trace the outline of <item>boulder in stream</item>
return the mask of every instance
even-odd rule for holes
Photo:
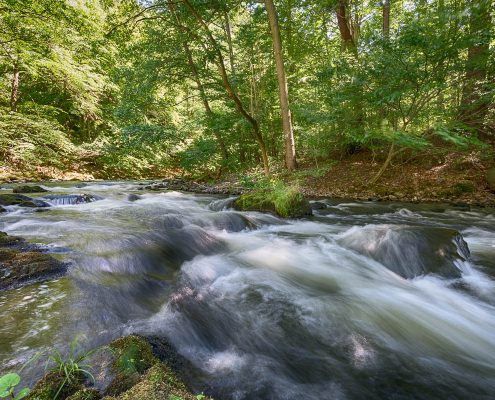
[[[310,204],[303,194],[296,189],[291,187],[287,187],[282,190],[257,190],[240,195],[233,203],[233,207],[237,210],[242,211],[255,211],[272,213],[283,218],[300,218],[312,215],[312,209]]]
[[[447,228],[427,226],[380,225],[369,225],[362,227],[353,227],[339,238],[339,244],[371,258],[379,262],[392,271],[407,279],[411,279],[423,275],[434,274],[447,278],[460,278],[462,274],[462,263],[468,260],[470,256],[468,247],[461,234],[456,230]]]
[[[0,289],[14,288],[31,283],[53,279],[61,275],[66,271],[67,265],[62,262],[57,260],[50,255],[42,252],[36,245],[32,245],[28,243],[22,238],[14,236],[10,236],[3,232],[0,232]]]
[[[47,192],[49,191],[45,189],[38,185],[23,185],[21,186],[17,186],[13,188],[13,193],[40,193]]]

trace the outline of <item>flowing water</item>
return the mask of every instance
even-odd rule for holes
[[[0,360],[3,370],[20,366],[38,351],[55,346],[63,348],[77,335],[85,335],[88,347],[103,344],[123,334],[135,333],[165,337],[190,364],[187,374],[191,386],[221,399],[495,399],[495,210],[425,205],[324,201],[311,219],[285,220],[258,213],[240,213],[227,209],[229,202],[218,197],[171,192],[140,192],[138,182],[108,182],[84,187],[47,185],[52,194],[67,194],[62,198],[42,196],[52,207],[42,211],[10,207],[10,212],[0,216],[0,230],[46,245],[54,256],[72,262],[67,277],[0,293]],[[43,373],[38,367],[25,369],[27,382]]]

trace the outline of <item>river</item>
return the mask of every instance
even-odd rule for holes
[[[142,191],[138,182],[103,182],[75,188],[74,184],[46,184],[54,194],[91,194],[98,200],[80,205],[51,198],[52,207],[42,212],[14,207],[0,217],[0,230],[46,246],[54,256],[72,263],[66,277],[0,293],[0,364],[4,370],[19,367],[40,350],[66,346],[77,336],[85,337],[87,347],[103,344],[123,334],[136,333],[166,338],[189,363],[188,382],[195,389],[221,399],[495,399],[495,210],[428,204],[402,204],[322,200],[313,217],[299,220],[284,220],[263,213],[240,213],[228,209],[228,202],[218,196],[171,192]],[[28,383],[43,372],[34,367],[25,369]]]

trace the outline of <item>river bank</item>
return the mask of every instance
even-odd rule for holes
[[[295,172],[290,174],[280,166],[273,166],[272,177],[283,181],[289,185],[297,185],[308,198],[330,198],[365,201],[433,202],[437,203],[462,204],[491,207],[495,205],[495,178],[487,177],[495,164],[491,161],[481,160],[473,155],[453,154],[442,159],[422,160],[416,163],[406,163],[391,165],[374,185],[369,184],[380,168],[380,163],[358,154],[339,161],[323,164],[316,168],[303,165]],[[160,176],[140,177],[130,175],[120,176],[100,176],[98,171],[85,171],[65,172],[44,169],[36,174],[4,169],[0,173],[0,185],[7,183],[33,183],[45,181],[57,182],[74,181],[98,182],[103,179],[108,180],[135,179],[143,181],[143,186],[149,186],[157,190],[166,189],[211,194],[238,195],[251,189],[262,176],[260,171],[255,170],[223,175],[221,178],[204,178],[200,179],[185,175],[180,170],[164,171]]]

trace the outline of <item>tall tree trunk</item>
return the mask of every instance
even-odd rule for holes
[[[491,14],[490,0],[470,0],[470,35],[473,43],[468,49],[465,71],[465,80],[463,88],[460,109],[460,120],[470,129],[483,134],[484,120],[488,110],[489,105],[489,101],[486,95],[487,66],[489,55]]]
[[[337,6],[336,10],[337,20],[338,27],[342,38],[343,47],[355,55],[357,55],[357,45],[353,36],[352,30],[347,8],[348,6],[348,0],[339,0]]]
[[[389,38],[390,34],[390,0],[383,0],[382,10],[383,12],[383,36],[386,41]]]
[[[251,126],[262,156],[264,170],[266,175],[270,174],[269,161],[266,146],[257,120],[247,112],[237,94],[231,84],[227,73],[224,60],[219,45],[213,36],[208,26],[193,6],[189,0],[182,0],[192,15],[203,28],[204,29],[213,48],[216,54],[216,64],[222,80],[222,83],[228,95],[233,101],[237,110],[246,120]]]
[[[225,13],[225,29],[227,40],[229,51],[229,57],[231,73],[234,74],[235,70],[234,54],[232,42],[232,32],[230,18],[229,13],[227,10]]]
[[[278,18],[275,6],[272,0],[265,0],[265,4],[267,12],[272,35],[275,60],[279,91],[279,97],[281,108],[282,123],[285,141],[285,157],[286,167],[290,170],[294,170],[296,167],[296,156],[295,145],[291,115],[289,104],[288,87],[283,58],[281,37],[278,22]]]
[[[17,106],[19,93],[19,77],[20,73],[18,64],[14,64],[14,66],[12,78],[11,89],[10,108],[12,112],[17,112]]]

